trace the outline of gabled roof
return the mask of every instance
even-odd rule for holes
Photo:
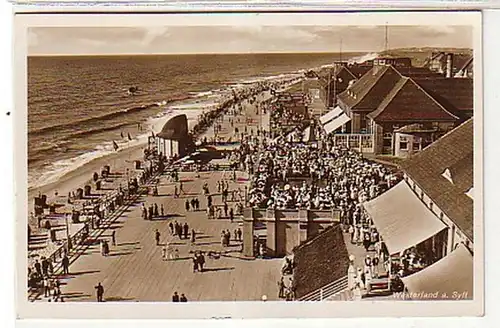
[[[296,265],[294,271],[294,283],[296,290],[296,298],[299,298],[347,275],[348,261],[348,254],[340,225],[336,225],[328,228],[316,236],[295,248],[293,252],[294,254],[294,261]]]
[[[392,66],[375,66],[358,80],[349,88],[339,95],[339,99],[346,105],[352,109],[371,111],[377,108],[387,94],[391,91],[395,84],[399,81],[401,74],[395,70]]]
[[[401,167],[424,192],[460,229],[469,239],[473,241],[473,200],[466,193],[466,187],[473,184],[473,161],[474,151],[473,141],[474,137],[473,120],[470,119],[436,141],[417,154],[401,163]],[[447,180],[442,174],[449,168],[454,184]],[[455,179],[453,177],[455,171]]]
[[[431,121],[454,121],[460,119],[449,112],[439,103],[410,78],[406,77],[401,77],[394,87],[380,104],[376,110],[368,114],[368,116],[378,122],[388,122],[392,121],[396,122],[415,121],[422,121],[426,120]]]
[[[433,97],[446,107],[448,109],[456,114],[462,111],[472,111],[474,106],[474,100],[473,79],[467,78],[440,78],[436,79],[427,79],[417,80],[417,83]]]
[[[346,83],[348,83],[350,79],[351,80],[355,80],[357,77],[347,68],[343,66],[342,65],[339,69],[335,69],[328,84],[328,76],[325,76],[326,81],[325,85],[330,85],[334,83],[335,79],[336,78],[337,78],[337,82]],[[338,77],[342,79],[342,81],[338,81]]]

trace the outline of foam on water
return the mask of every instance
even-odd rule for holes
[[[188,121],[188,125],[190,129],[196,124],[199,115],[214,108],[218,105],[231,94],[231,89],[242,89],[246,88],[251,84],[257,83],[263,81],[283,81],[292,78],[296,78],[301,76],[302,72],[294,72],[292,73],[262,77],[250,78],[246,80],[231,84],[226,88],[196,93],[193,97],[180,103],[169,105],[166,100],[156,103],[160,112],[150,117],[146,122],[147,128],[145,133],[138,135],[131,140],[115,140],[119,148],[115,152],[113,144],[113,140],[97,145],[93,150],[72,158],[60,160],[53,163],[43,172],[32,172],[28,178],[28,182],[30,189],[53,183],[57,181],[65,175],[84,166],[93,160],[140,145],[146,145],[152,132],[156,134],[160,132],[166,122],[172,117],[179,114],[186,114]]]
[[[115,141],[119,147],[117,151],[114,151],[113,140],[96,146],[94,150],[80,155],[73,158],[60,160],[53,163],[43,172],[34,172],[29,176],[28,181],[30,188],[35,188],[54,183],[65,175],[81,167],[95,159],[99,158],[137,146],[146,145],[151,132],[159,133],[166,122],[172,117],[179,114],[186,114],[189,128],[192,128],[196,123],[198,116],[205,110],[210,109],[218,105],[218,103],[212,102],[189,102],[184,104],[164,106],[163,111],[152,117],[150,117],[146,123],[148,132],[137,136],[131,140],[125,140]]]

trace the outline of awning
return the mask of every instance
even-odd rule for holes
[[[463,299],[473,299],[473,293],[474,278],[473,271],[473,256],[462,243],[459,247],[443,258],[426,268],[418,272],[403,278],[402,279],[409,293],[408,298],[413,299],[420,300],[424,298],[441,299],[453,299],[453,297]]]
[[[338,106],[335,107],[335,108],[324,115],[320,117],[320,121],[323,125],[327,123],[339,115],[343,112],[341,108]]]
[[[387,247],[390,254],[395,254],[419,244],[446,228],[446,225],[427,208],[405,182],[406,181],[402,181],[394,187],[378,197],[368,202],[364,203],[364,207],[372,219],[378,231],[382,237]]]
[[[342,114],[325,125],[324,124],[324,128],[327,134],[329,134],[334,131],[340,127],[344,124],[350,121],[351,119],[347,114],[343,113]]]

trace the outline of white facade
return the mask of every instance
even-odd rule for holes
[[[159,138],[161,137],[157,137],[156,139],[157,153],[160,154],[160,153],[167,157],[167,158],[171,158],[177,155],[178,157],[179,153],[179,142],[174,140]]]

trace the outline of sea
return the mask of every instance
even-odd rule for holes
[[[159,55],[109,56],[88,56],[28,57],[28,184],[30,189],[55,182],[66,174],[97,158],[114,152],[113,142],[117,143],[120,150],[146,143],[151,132],[159,132],[169,116],[182,112],[187,114],[191,126],[201,112],[217,105],[230,88],[243,86],[256,81],[278,79],[302,74],[304,70],[330,65],[341,57],[333,53],[304,54]],[[363,54],[342,54],[343,58],[357,58]],[[127,92],[130,87],[137,87],[138,91],[132,96]]]

